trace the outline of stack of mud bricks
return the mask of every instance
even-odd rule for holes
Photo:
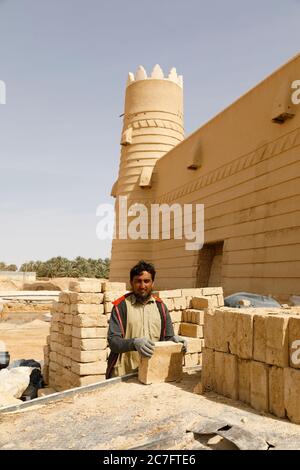
[[[50,333],[47,339],[47,345],[44,349],[44,367],[43,374],[45,382],[51,387],[59,391],[94,383],[104,380],[109,351],[107,344],[108,323],[113,304],[111,303],[125,293],[126,289],[125,283],[113,283],[103,280],[79,278],[81,279],[70,283],[70,290],[61,292],[59,296],[59,301],[53,303]]]
[[[222,287],[195,288],[158,291],[155,294],[159,296],[165,303],[169,311],[172,321],[175,335],[180,335],[186,338],[188,344],[187,351],[183,358],[183,366],[190,367],[200,366],[202,363],[202,349],[204,345],[204,334],[203,330],[204,320],[204,312],[209,308],[222,307],[224,304],[223,292]]]
[[[283,309],[237,309],[223,308],[204,312],[204,331],[205,345],[202,356],[202,391],[212,390],[227,397],[247,403],[260,412],[268,412],[280,418],[288,417],[294,423],[300,424],[300,316],[297,310],[285,313]]]

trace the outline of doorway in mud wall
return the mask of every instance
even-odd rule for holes
[[[214,243],[204,244],[203,248],[199,251],[198,258],[197,280],[196,287],[216,287],[222,285],[222,265],[223,251],[224,241]]]

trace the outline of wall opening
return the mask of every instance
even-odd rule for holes
[[[222,275],[223,255],[223,251],[224,241],[214,243],[204,244],[203,248],[199,251],[198,258],[197,278],[196,283],[196,287],[213,287],[222,285]]]

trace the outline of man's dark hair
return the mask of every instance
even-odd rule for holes
[[[132,281],[135,276],[139,276],[143,272],[145,271],[151,274],[152,280],[153,281],[154,281],[156,272],[153,264],[147,262],[143,260],[141,260],[131,269],[130,274],[130,280]]]

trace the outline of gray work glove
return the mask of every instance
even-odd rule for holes
[[[142,355],[146,357],[150,357],[153,355],[155,346],[154,342],[146,338],[135,338],[134,341],[134,346],[136,350],[137,351]]]
[[[171,340],[176,343],[182,343],[183,347],[182,345],[182,350],[185,354],[187,352],[187,348],[188,344],[185,338],[184,338],[180,336],[176,335],[172,337]]]

